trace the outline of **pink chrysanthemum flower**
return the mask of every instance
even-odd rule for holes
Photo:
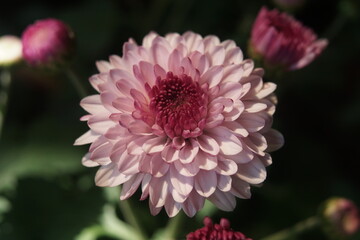
[[[253,240],[251,239],[246,237],[243,233],[234,231],[230,228],[230,223],[227,219],[223,218],[220,220],[220,224],[216,224],[214,225],[212,221],[209,217],[205,217],[203,222],[205,226],[203,228],[199,229],[194,232],[190,233],[186,236],[186,240]]]
[[[281,13],[275,9],[270,12],[267,8],[263,7],[260,11],[253,25],[251,35],[250,47],[252,56],[264,60],[265,64],[271,67],[279,67],[285,70],[296,70],[304,67],[313,61],[323,50],[327,45],[327,40],[323,39],[318,40],[316,34],[310,29],[304,26],[292,17],[285,13]]]
[[[75,39],[74,34],[70,27],[63,22],[57,19],[50,18],[36,21],[34,24],[28,26],[22,34],[23,54],[24,59],[31,65],[40,65],[53,66],[53,65],[66,63],[73,55],[75,44]]]
[[[95,179],[97,186],[110,186],[123,185],[120,199],[127,199],[141,186],[143,199],[149,198],[150,212],[155,215],[164,207],[170,217],[175,216],[182,208],[188,216],[192,216],[203,207],[204,200],[208,199],[221,209],[227,211],[233,210],[236,204],[235,197],[250,198],[250,184],[258,184],[264,181],[266,174],[265,166],[272,164],[269,152],[280,147],[283,141],[282,135],[271,127],[273,114],[275,109],[273,92],[276,84],[262,82],[263,69],[255,69],[252,61],[243,59],[242,52],[232,40],[221,42],[214,36],[203,37],[190,31],[181,35],[174,33],[162,37],[154,33],[147,34],[140,47],[131,39],[123,46],[123,57],[112,55],[109,62],[104,61],[96,62],[100,73],[89,78],[92,85],[99,93],[82,99],[81,106],[90,113],[81,119],[88,122],[90,130],[75,141],[76,145],[91,143],[89,151],[82,160],[85,166],[101,166],[96,175]]]

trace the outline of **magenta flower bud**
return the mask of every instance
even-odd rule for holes
[[[204,227],[199,229],[194,232],[189,233],[186,237],[187,240],[204,240],[202,239],[211,240],[252,240],[252,239],[245,237],[245,235],[239,232],[236,232],[231,229],[229,220],[223,218],[220,220],[220,224],[213,224],[212,220],[208,217],[205,217],[203,223],[204,221]]]
[[[343,239],[352,235],[356,233],[360,228],[360,218],[359,211],[356,205],[351,201],[345,198],[334,197],[326,201],[322,209],[321,214],[322,220],[323,218],[325,232],[329,235],[334,239]]]
[[[318,41],[316,34],[310,29],[304,26],[292,17],[275,9],[270,12],[267,8],[263,7],[260,11],[253,25],[251,34],[250,51],[252,57],[262,60],[267,67],[274,68],[279,68],[287,71],[301,69],[313,61],[323,50],[327,45],[328,41],[325,39],[319,39]]]
[[[30,65],[39,65],[52,66],[66,63],[73,55],[75,44],[74,32],[69,27],[60,20],[48,18],[50,19],[37,20],[34,24],[28,26],[23,33],[22,37],[23,49],[23,57]]]

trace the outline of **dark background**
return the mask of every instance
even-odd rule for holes
[[[304,69],[285,74],[281,79],[265,79],[277,83],[279,104],[274,119],[274,126],[283,133],[286,142],[283,148],[272,154],[274,162],[268,169],[268,177],[261,188],[253,187],[251,200],[239,200],[235,212],[218,211],[211,214],[216,222],[222,217],[230,218],[234,229],[241,231],[254,239],[259,239],[269,234],[292,225],[315,214],[320,204],[329,197],[336,196],[348,197],[360,205],[359,182],[360,88],[360,6],[359,1],[345,0],[313,1],[307,0],[303,6],[292,13],[299,20],[313,29],[321,37],[329,38],[330,44],[320,57]],[[102,189],[94,186],[93,180],[96,170],[83,167],[79,161],[88,148],[71,146],[75,139],[88,129],[86,125],[78,120],[85,112],[78,106],[80,100],[65,74],[29,68],[25,63],[13,68],[13,78],[7,116],[0,144],[0,240],[64,240],[73,239],[85,228],[98,223],[100,214],[107,198]],[[201,0],[197,1],[183,0],[169,1],[165,0],[43,1],[20,2],[15,0],[0,8],[0,35],[10,34],[21,36],[22,31],[36,20],[51,17],[61,19],[71,26],[76,34],[78,50],[73,64],[83,83],[94,93],[86,79],[96,72],[95,61],[108,58],[111,54],[121,55],[122,45],[130,36],[140,43],[142,39],[150,30],[160,33],[194,31],[204,36],[210,34],[218,35],[221,40],[232,39],[246,52],[251,26],[261,6],[276,7],[272,1],[228,0]],[[130,199],[149,235],[166,225],[168,219],[163,210],[156,218],[149,214],[147,200],[141,203],[137,194]],[[197,217],[187,219],[179,232],[179,239],[201,225],[202,214]],[[316,229],[297,239],[318,240],[327,239],[320,230]],[[360,239],[359,235],[352,239]]]

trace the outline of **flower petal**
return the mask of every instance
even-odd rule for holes
[[[199,195],[200,195],[207,198],[215,192],[217,184],[217,176],[215,172],[213,171],[208,171],[200,170],[198,174],[194,177],[194,185],[195,189]]]

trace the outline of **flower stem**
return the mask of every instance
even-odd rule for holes
[[[122,212],[125,219],[138,233],[139,237],[143,240],[147,240],[147,238],[141,226],[132,209],[132,207],[129,201],[130,200],[122,200],[119,205],[120,207],[121,212]]]
[[[6,112],[7,110],[7,106],[9,94],[10,87],[11,81],[11,74],[9,69],[5,68],[1,71],[0,76],[0,140],[1,138],[2,130],[5,119]]]
[[[179,230],[181,229],[180,226],[182,224],[184,217],[184,216],[183,212],[179,212],[176,216],[169,220],[169,222],[166,228],[165,232],[162,239],[173,240],[177,239],[176,236],[177,235]]]
[[[66,69],[66,73],[68,77],[71,81],[77,92],[81,99],[87,96],[88,95],[87,92],[79,79],[79,78],[76,73],[75,73],[71,67],[69,67]]]
[[[320,224],[319,219],[315,216],[307,219],[298,223],[292,227],[287,229],[282,230],[267,237],[260,239],[263,240],[289,240],[294,239],[294,236],[307,231],[316,227]]]

